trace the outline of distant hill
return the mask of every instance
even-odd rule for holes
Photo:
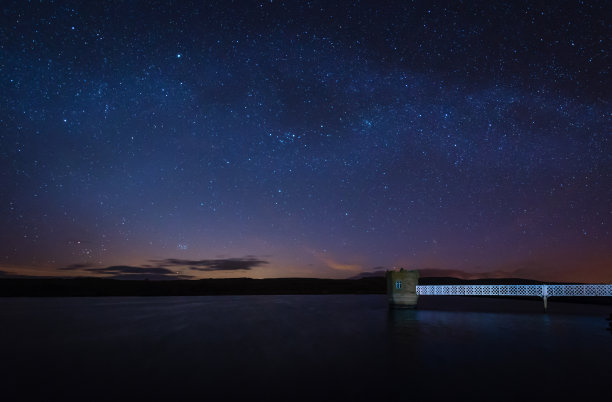
[[[287,294],[380,294],[385,293],[384,277],[353,280],[317,279],[313,278],[286,278],[264,279],[237,278],[225,279],[179,280],[127,280],[92,278],[32,278],[28,279],[18,278],[8,278],[0,279],[0,297],[26,296],[31,297],[54,297],[73,296],[86,297],[109,296],[181,296],[204,295],[242,295]]]
[[[385,272],[387,272],[383,270],[381,271],[380,271],[363,272],[359,274],[349,278],[350,280],[354,280],[366,278],[381,277],[385,278]]]
[[[426,268],[418,270],[420,277],[419,283],[424,284],[495,284],[543,284],[541,283],[555,284],[552,282],[544,282],[536,280],[520,278],[517,272],[503,272],[499,271],[485,272],[478,272],[474,273],[457,270],[443,269],[432,269]],[[357,279],[379,277],[385,277],[385,270],[375,270],[377,271],[363,272],[349,279]],[[428,283],[423,282],[424,280]]]
[[[419,279],[419,285],[478,285],[483,284],[492,285],[534,285],[543,284],[544,282],[529,279],[515,278],[490,278],[468,279],[464,279],[452,277],[423,277]],[[545,282],[548,284],[556,284],[551,282]]]

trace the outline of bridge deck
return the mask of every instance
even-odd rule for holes
[[[490,296],[536,296],[545,298],[555,296],[612,296],[612,285],[585,284],[581,285],[417,285],[417,295],[467,295]]]

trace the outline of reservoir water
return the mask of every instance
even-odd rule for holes
[[[612,306],[575,305],[551,301],[549,314],[543,314],[541,301],[456,297],[420,297],[418,310],[389,310],[383,295],[251,296],[56,298],[0,298],[0,400],[307,400],[432,400],[468,398],[475,400],[593,400],[612,396],[612,337],[605,319],[612,311]]]

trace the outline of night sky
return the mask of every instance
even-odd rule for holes
[[[611,221],[612,197],[610,46],[612,5],[607,1],[470,1],[463,2],[227,1],[212,2],[2,1],[0,33],[0,276],[93,276],[119,278],[298,277],[345,278],[398,266],[434,273],[473,276],[510,276],[547,280],[612,281]]]

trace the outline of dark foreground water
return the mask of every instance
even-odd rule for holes
[[[474,400],[606,400],[612,396],[612,334],[605,330],[611,307],[551,303],[551,314],[541,314],[541,302],[520,300],[435,297],[421,297],[418,310],[388,311],[384,295],[334,296],[256,296],[76,298],[0,298],[0,401],[23,400],[246,400],[389,400],[392,396],[401,400],[438,400],[468,397]]]

